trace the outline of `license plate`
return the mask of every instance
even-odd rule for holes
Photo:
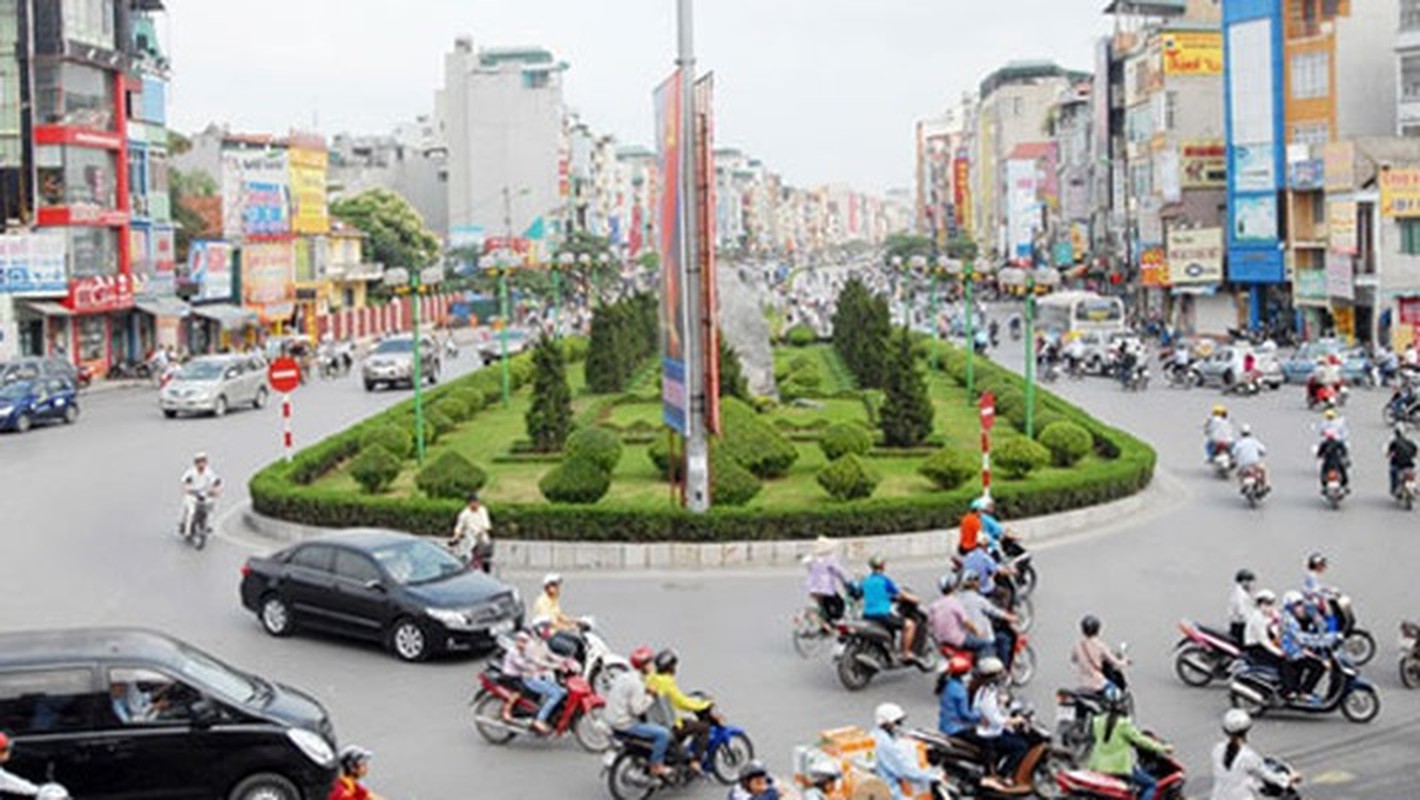
[[[1416,643],[1414,639],[1402,636],[1398,641],[1398,645],[1401,650],[1405,652],[1408,652],[1414,649]]]
[[[1076,716],[1074,706],[1058,705],[1056,708],[1055,718],[1057,723],[1074,723]]]
[[[512,632],[514,628],[514,620],[508,619],[497,623],[490,627],[489,631],[491,635],[496,636],[507,634]]]

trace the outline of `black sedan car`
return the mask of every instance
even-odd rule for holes
[[[496,637],[521,627],[523,606],[517,590],[483,573],[469,570],[443,548],[422,538],[398,532],[372,529],[353,529],[304,541],[266,557],[251,557],[242,570],[241,596],[244,607],[254,612],[267,632],[274,636],[285,636],[302,627],[382,643],[405,661],[421,661],[439,653],[490,647]]]

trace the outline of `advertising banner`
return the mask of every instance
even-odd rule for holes
[[[953,163],[953,196],[955,219],[958,226],[963,227],[969,224],[971,219],[970,196],[970,162],[965,154],[958,154]]]
[[[1274,146],[1270,143],[1241,144],[1234,146],[1234,165],[1236,169],[1235,188],[1237,192],[1262,191],[1273,191],[1277,189]]]
[[[1156,177],[1161,194],[1165,203],[1177,203],[1182,199],[1181,158],[1179,151],[1173,148],[1169,148],[1159,153],[1155,161]]]
[[[1324,185],[1327,191],[1340,192],[1355,189],[1355,146],[1349,141],[1327,142],[1323,151],[1324,175]]]
[[[1358,237],[1357,220],[1358,204],[1354,201],[1328,201],[1327,212],[1329,243],[1329,250],[1342,254],[1353,255],[1358,252]]]
[[[1217,284],[1223,280],[1223,232],[1221,228],[1199,228],[1201,229],[1170,230],[1168,234],[1167,253],[1169,279],[1173,285]]]
[[[293,248],[290,242],[256,242],[245,245],[242,249],[241,267],[242,271],[242,300],[245,305],[260,309],[270,305],[288,302],[292,299]]]
[[[1233,222],[1234,228],[1233,242],[1238,243],[1271,243],[1277,241],[1278,233],[1277,202],[1275,196],[1242,196],[1233,198]]]
[[[1183,189],[1220,189],[1226,187],[1227,175],[1226,147],[1221,140],[1188,140],[1181,143],[1180,152],[1180,181]]]
[[[1163,247],[1152,246],[1143,249],[1140,255],[1140,281],[1143,286],[1163,287],[1169,285],[1170,278],[1167,258]]]
[[[315,281],[315,274],[314,262],[311,244],[311,240],[306,238],[298,238],[293,241],[294,251],[294,263],[293,278],[296,283],[309,283]]]
[[[1331,297],[1350,300],[1354,298],[1354,280],[1352,259],[1349,255],[1328,251],[1326,255],[1325,266],[1327,294]]]
[[[1327,299],[1327,275],[1324,269],[1297,269],[1294,274],[1293,291],[1296,298],[1300,299],[1323,300]]]
[[[1412,168],[1383,168],[1379,175],[1381,198],[1381,213],[1385,218],[1420,218],[1420,169]]]
[[[229,243],[220,241],[197,241],[190,244],[188,268],[189,279],[198,286],[198,292],[194,299],[204,301],[232,299],[232,264],[233,248]]]
[[[70,281],[68,295],[63,304],[72,311],[81,314],[97,313],[127,309],[134,305],[135,289],[132,276],[127,274],[88,276]]]
[[[291,233],[288,155],[286,149],[256,152],[224,153],[222,159],[223,236],[234,241],[249,236],[265,236],[282,235]]]
[[[1081,222],[1071,223],[1070,230],[1073,261],[1083,261],[1087,256],[1089,249],[1089,231],[1087,225]]]
[[[291,148],[289,152],[289,172],[291,208],[291,230],[296,233],[318,235],[328,233],[330,228],[326,191],[328,162],[328,153],[324,138],[318,135],[294,134],[291,138]]]
[[[705,429],[716,436],[722,432],[719,396],[719,336],[715,254],[716,218],[713,211],[717,206],[715,169],[713,151],[713,75],[706,75],[695,82],[693,96],[696,130],[694,139],[696,175],[697,256],[700,268],[702,308],[707,317],[697,321],[707,333],[703,351],[704,365]],[[850,231],[856,227],[856,207],[850,197]]]
[[[687,401],[685,381],[685,339],[687,334],[682,279],[681,248],[683,232],[680,213],[681,149],[686,144],[683,140],[681,74],[679,70],[657,88],[654,94],[657,140],[660,165],[661,191],[657,205],[661,275],[661,336],[663,421],[684,436],[687,431]]]
[[[1195,76],[1221,76],[1224,71],[1224,58],[1221,31],[1167,31],[1162,34],[1163,50],[1163,70],[1166,75]]]
[[[1314,190],[1324,188],[1324,161],[1320,159],[1305,159],[1289,164],[1288,177],[1288,186],[1295,190]]]
[[[1039,229],[1040,212],[1039,207],[1036,161],[1026,159],[1012,159],[1007,161],[1006,172],[1008,191],[1008,211],[1009,247],[1008,256],[1013,259],[1031,259],[1033,252],[1035,232]]]
[[[63,233],[22,234],[0,235],[0,294],[29,295],[49,295],[66,293],[68,289],[66,265],[66,241]]]

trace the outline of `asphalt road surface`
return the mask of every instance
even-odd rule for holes
[[[275,547],[235,531],[195,553],[172,536],[179,505],[178,478],[196,449],[208,450],[229,488],[218,516],[238,509],[249,474],[279,455],[279,409],[235,412],[223,419],[164,420],[149,388],[86,396],[79,424],[0,437],[0,495],[6,551],[0,629],[131,623],[165,630],[260,674],[311,690],[331,707],[342,742],[361,742],[377,752],[371,786],[391,800],[480,796],[493,787],[502,798],[604,798],[599,761],[567,741],[515,743],[498,749],[481,741],[468,722],[466,706],[482,662],[467,659],[409,666],[376,649],[308,636],[271,640],[238,602],[238,569],[249,552]],[[1171,650],[1181,616],[1221,623],[1233,571],[1247,565],[1278,592],[1299,585],[1306,553],[1320,548],[1332,555],[1331,579],[1354,594],[1362,622],[1374,632],[1382,651],[1365,673],[1379,685],[1384,708],[1377,722],[1360,727],[1335,716],[1263,720],[1252,738],[1258,749],[1291,757],[1311,780],[1306,794],[1317,798],[1410,797],[1420,697],[1399,687],[1393,643],[1400,618],[1417,612],[1412,572],[1420,557],[1416,517],[1397,509],[1385,495],[1379,392],[1356,392],[1348,410],[1355,440],[1354,494],[1339,513],[1322,508],[1309,449],[1317,417],[1305,411],[1298,387],[1227,403],[1269,446],[1275,491],[1261,510],[1248,511],[1230,485],[1203,470],[1200,427],[1217,393],[1156,388],[1130,396],[1099,379],[1056,386],[1061,393],[1157,445],[1167,487],[1159,508],[1040,549],[1034,642],[1042,667],[1026,694],[1049,718],[1054,689],[1072,680],[1067,655],[1080,615],[1100,614],[1109,641],[1129,641],[1139,721],[1173,740],[1190,769],[1189,795],[1207,796],[1207,754],[1228,701],[1221,689],[1189,690],[1172,675]],[[569,575],[563,604],[570,614],[595,614],[613,646],[674,645],[682,655],[681,684],[712,692],[726,715],[749,730],[762,757],[777,771],[787,771],[792,746],[813,741],[821,728],[870,723],[873,706],[887,699],[902,702],[916,724],[933,725],[936,710],[928,678],[916,674],[883,678],[854,695],[839,686],[829,661],[801,661],[789,647],[789,618],[801,603],[799,573],[767,570],[741,573]],[[298,447],[409,395],[402,391],[366,394],[355,377],[303,387],[294,398]],[[899,580],[927,594],[941,567],[923,563],[889,566]],[[681,796],[721,797],[724,789],[704,787]],[[511,576],[529,596],[538,576]],[[468,350],[456,368],[473,366]]]

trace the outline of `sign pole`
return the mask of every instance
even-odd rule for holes
[[[971,396],[974,392],[975,376],[974,364],[975,352],[975,338],[974,334],[975,320],[975,310],[973,300],[973,260],[967,260],[964,264],[963,272],[965,315],[966,356],[966,388],[969,402]]]
[[[994,394],[988,391],[981,396],[980,403],[982,467],[982,499],[990,501],[991,473],[990,457],[991,445],[990,432],[995,420],[995,403]]]
[[[508,331],[510,323],[510,316],[507,280],[508,265],[504,264],[499,266],[498,279],[499,303],[502,327],[499,332],[499,339],[501,366],[501,387],[502,403],[505,408],[509,407],[511,400],[510,371],[508,359]]]
[[[275,359],[268,367],[268,383],[273,391],[282,394],[282,435],[283,457],[286,463],[291,463],[293,450],[293,436],[291,427],[292,409],[291,395],[300,384],[301,376],[301,366],[292,358],[284,356]]]
[[[292,460],[293,448],[293,436],[291,427],[292,409],[291,396],[289,392],[282,395],[283,441],[285,463],[289,464]]]
[[[1027,438],[1034,439],[1035,433],[1034,427],[1036,383],[1037,377],[1034,326],[1036,306],[1035,277],[1033,269],[1027,276],[1026,288],[1027,292],[1024,327],[1026,388],[1025,393],[1025,433]]]

